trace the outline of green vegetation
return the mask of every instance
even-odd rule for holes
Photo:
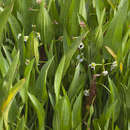
[[[130,45],[130,0],[0,0],[0,130],[130,130]]]

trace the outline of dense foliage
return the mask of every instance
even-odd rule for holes
[[[83,130],[126,130],[130,129],[130,46],[130,0],[0,0],[0,130]]]

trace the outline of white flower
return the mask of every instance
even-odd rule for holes
[[[82,55],[78,55],[76,58],[78,59],[76,60],[79,60],[81,56]]]
[[[81,42],[78,48],[81,50],[84,48],[84,44]]]
[[[111,66],[111,72],[116,66],[117,68],[117,61],[114,61]]]
[[[97,63],[91,62],[93,63],[89,64],[89,68],[90,67],[95,70],[96,64]]]
[[[59,23],[55,20],[54,19],[54,24],[58,25],[57,24]]]
[[[30,62],[30,60],[28,59],[26,59],[25,63],[27,66]]]
[[[84,94],[85,96],[89,96],[89,90],[85,89],[87,90],[84,90]]]
[[[24,36],[24,40],[26,43],[29,37],[28,36]]]
[[[84,61],[84,58],[83,53],[82,55],[78,55],[76,58],[80,63]]]
[[[33,24],[32,23],[32,27],[35,28],[37,26]]]
[[[4,10],[1,6],[0,8],[0,12],[3,12]]]
[[[41,37],[39,32],[36,33],[39,40],[41,40]]]
[[[79,61],[80,63],[84,61],[84,58],[80,58]]]
[[[18,35],[18,38],[19,40],[22,35],[20,32]]]
[[[103,71],[102,74],[104,76],[108,75],[108,71]]]

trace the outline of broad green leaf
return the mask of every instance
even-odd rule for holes
[[[92,116],[94,112],[94,108],[92,104],[90,107],[90,110],[88,122],[88,128],[90,128],[91,124],[91,122]]]
[[[53,39],[53,38],[54,34],[53,36],[54,32],[51,20],[48,13],[46,9],[44,7],[44,40],[45,44],[50,44]]]
[[[4,87],[9,90],[12,85],[13,81],[15,77],[15,74],[17,70],[19,59],[19,51],[15,57],[15,59],[13,59],[12,63],[8,70],[8,72],[7,72],[3,82],[3,87]]]
[[[37,114],[38,119],[39,123],[39,130],[45,130],[45,126],[44,122],[45,118],[45,113],[44,109],[42,105],[35,96],[29,93],[28,94],[28,95],[32,103]]]
[[[78,64],[76,68],[74,76],[69,88],[68,93],[68,94],[70,98],[71,99],[75,97],[84,86],[85,81],[86,77],[84,70],[82,65]]]
[[[39,61],[39,53],[38,46],[39,48],[39,43],[37,39],[38,38],[34,38],[34,54],[36,61],[36,65],[38,65]]]
[[[44,9],[44,4],[45,3],[41,4],[40,10],[37,17],[38,17],[37,20],[38,27],[40,31],[42,40],[44,41],[44,44],[48,45],[46,44],[51,44],[51,42],[53,39],[54,34],[53,25],[50,17],[47,10],[46,9],[45,7]]]
[[[46,87],[47,77],[48,71],[51,64],[53,60],[53,56],[46,64],[44,64],[42,68],[38,78],[36,82],[36,88],[34,90],[34,94],[35,92],[38,98],[39,96],[40,101],[42,98],[42,102],[44,105],[47,100],[48,96],[48,95]]]
[[[67,96],[65,96],[61,99],[59,99],[59,101],[56,105],[54,110],[55,110],[53,118],[53,130],[71,130],[71,106],[69,100]]]
[[[23,86],[25,82],[25,79],[20,80],[18,83],[17,82],[15,86],[10,89],[7,99],[3,102],[1,109],[1,112],[5,112],[9,104],[11,104],[12,101],[17,93]]]
[[[24,42],[24,30],[21,34],[21,36],[18,41],[18,49],[20,52],[20,74],[23,75],[24,75],[24,71],[22,70],[25,70],[25,66],[26,62],[27,59],[25,59],[26,55],[25,57],[25,51],[26,49],[25,48],[26,44]]]
[[[1,60],[0,66],[0,70],[3,77],[5,76],[8,70],[9,66],[7,61],[4,57],[1,51],[1,48],[0,51],[0,62]]]
[[[71,45],[71,41],[65,28],[63,34],[64,36],[63,43],[63,47],[65,53]]]
[[[96,7],[96,12],[98,23],[102,23],[100,22],[101,20],[101,15],[103,11],[104,6],[104,2],[99,0],[93,0],[93,5],[95,9]]]
[[[81,128],[82,122],[82,91],[81,91],[78,97],[77,97],[75,102],[74,103],[72,113],[72,129],[79,130],[81,130],[82,126]]]
[[[58,11],[56,7],[56,4],[55,0],[50,0],[49,3],[48,7],[48,11],[50,15],[51,20],[53,20],[53,23],[55,21],[59,22],[59,16]],[[66,2],[67,2],[67,1],[66,0]]]
[[[25,79],[23,79],[19,81],[15,84],[15,86],[11,88],[7,97],[3,103],[1,107],[1,110],[0,110],[2,114],[4,121],[6,129],[8,129],[8,114],[12,103],[14,98],[15,98],[16,94],[18,93],[23,86],[25,82]]]
[[[82,39],[85,35],[86,37],[86,33],[84,36],[81,36],[75,40],[72,44],[67,50],[65,53],[66,58],[65,63],[64,74],[64,76],[70,64],[70,62],[72,58],[78,47],[82,41]]]
[[[20,94],[22,98],[24,104],[27,100],[27,94],[29,85],[31,72],[33,67],[34,62],[34,58],[29,64],[29,66],[28,64],[26,68],[25,69],[24,76],[26,79],[26,83],[25,81],[24,87],[21,91]]]
[[[57,103],[59,98],[60,92],[61,81],[62,79],[63,73],[65,62],[66,57],[64,56],[63,56],[58,67],[56,71],[54,83],[54,88],[56,97],[56,101]]]
[[[37,23],[34,21],[36,21],[37,13],[38,10],[36,8],[36,10],[34,9],[33,11],[33,6],[34,0],[28,0],[30,1],[24,0],[20,1],[22,0],[18,0],[15,2],[15,6],[14,11],[13,9],[15,16],[17,12],[18,14],[19,12],[19,16],[21,16],[20,22],[21,22],[26,33],[25,33],[26,35],[30,33],[32,30],[32,24],[33,24]]]
[[[8,22],[10,26],[11,31],[13,35],[16,45],[17,48],[18,46],[18,34],[21,33],[21,28],[19,23],[16,18],[15,18],[12,14],[9,18]]]
[[[3,128],[3,119],[1,115],[0,117],[0,129],[2,130]]]
[[[116,105],[116,107],[114,110],[113,115],[113,119],[115,122],[118,118],[120,111],[120,104],[121,106],[120,99],[118,89],[116,87],[113,81],[108,77],[109,85],[111,93],[110,98],[110,103],[118,102],[114,105]]]
[[[123,38],[122,43],[122,55],[125,56],[130,48],[130,41],[127,39],[129,38],[130,30],[129,28],[128,30]],[[128,40],[128,43],[127,41]]]
[[[19,120],[16,130],[25,130],[25,123],[24,118],[23,116],[21,120],[20,118],[20,122]]]
[[[111,117],[113,118],[114,109],[116,109],[117,100],[111,104],[107,110],[105,114],[105,121],[106,121],[104,125],[104,130],[108,130],[109,124]],[[113,120],[113,119],[112,118],[112,120]],[[113,124],[112,123],[112,125],[113,125]]]
[[[39,43],[35,35],[35,32],[32,32],[29,36],[29,38],[26,44],[26,58],[30,60],[35,56],[36,60],[37,65],[39,61],[39,54],[38,49]]]
[[[66,26],[68,23],[68,18],[69,12],[68,11],[70,7],[71,3],[71,0],[66,0],[68,1],[60,1],[60,6],[62,7],[60,13],[60,22],[64,28],[65,26],[66,28]]]
[[[101,128],[97,119],[96,119],[94,120],[93,121],[94,129],[99,130],[101,130]]]
[[[114,16],[110,24],[104,39],[104,45],[111,47],[114,52],[117,53],[120,49],[121,51],[121,43],[123,31],[123,27],[127,17],[128,4],[128,0],[121,0],[119,5],[118,10]]]
[[[81,0],[80,3],[79,13],[86,21],[87,18],[86,5],[85,6],[86,1],[85,0]]]
[[[128,80],[128,85],[126,93],[126,100],[127,106],[130,110],[130,100],[129,102],[130,96],[130,76]]]
[[[5,54],[8,62],[9,64],[10,66],[12,62],[11,54],[9,52],[7,47],[6,46],[2,46]]]
[[[69,21],[67,28],[68,26],[68,31],[71,37],[73,36],[77,36],[79,31],[78,17],[77,16],[79,10],[80,2],[79,0],[72,0],[71,3],[69,10],[68,17],[68,21],[69,19],[68,23]]]
[[[2,39],[2,34],[7,22],[10,15],[13,7],[13,3],[12,2],[10,6],[5,8],[3,12],[0,12],[0,28],[1,26],[0,33],[0,43]],[[1,42],[0,44],[1,46]]]
[[[98,22],[100,23],[98,23],[99,25],[97,29],[96,35],[97,41],[97,47],[101,48],[103,43],[103,23],[105,15],[105,8],[101,13],[101,15]]]

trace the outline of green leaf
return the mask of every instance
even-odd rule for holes
[[[5,124],[6,129],[8,129],[8,114],[10,109],[11,103],[12,105],[13,99],[14,99],[16,95],[20,90],[23,86],[25,82],[25,79],[23,79],[19,81],[15,84],[15,86],[11,88],[7,97],[4,101],[1,107],[1,110],[0,110],[3,116]]]
[[[38,49],[39,43],[37,38],[36,37],[35,32],[32,32],[29,36],[29,38],[26,44],[26,58],[30,60],[35,56],[36,60],[37,65],[39,61],[39,53]]]
[[[77,36],[79,31],[79,26],[78,19],[77,15],[79,10],[80,2],[79,0],[72,0],[71,3],[69,10],[69,12],[68,16],[69,22],[67,28],[68,26],[68,31],[71,37],[73,36]]]
[[[59,97],[60,93],[60,89],[62,77],[64,68],[65,61],[66,57],[64,56],[63,56],[58,67],[56,71],[54,83],[54,87],[56,98],[56,102],[58,102]]]
[[[9,18],[8,22],[11,30],[16,44],[16,49],[18,46],[18,34],[21,33],[21,28],[19,23],[16,18],[15,18],[12,14]]]
[[[28,94],[28,95],[32,103],[37,114],[38,119],[39,123],[39,130],[45,130],[45,126],[44,122],[45,118],[45,114],[44,109],[42,105],[37,99],[35,96],[29,93]]]
[[[129,102],[130,96],[130,76],[128,80],[128,85],[126,93],[126,100],[127,106],[130,110],[130,100]]]
[[[22,116],[22,120],[21,118],[19,122],[18,122],[16,130],[24,130],[25,126],[24,116],[23,118]]]
[[[85,0],[81,0],[80,3],[79,13],[86,21],[87,17],[86,6],[86,1]]]
[[[23,86],[25,82],[25,79],[20,80],[17,84],[16,82],[15,86],[10,89],[7,99],[3,102],[1,109],[1,112],[5,112],[9,104],[11,104],[12,101],[17,93]]]
[[[104,39],[104,44],[108,46],[109,47],[113,48],[111,49],[113,50],[117,53],[120,49],[121,51],[121,43],[123,31],[123,27],[127,17],[128,4],[128,0],[121,0],[119,5],[118,10],[114,16],[110,24]]]
[[[48,96],[48,95],[46,87],[47,77],[48,71],[51,64],[54,58],[53,57],[45,64],[44,64],[42,68],[40,73],[36,82],[36,89],[35,87],[34,92],[37,96],[38,98],[39,96],[40,101],[42,98],[42,102],[44,105],[47,100]]]
[[[65,96],[61,99],[59,99],[58,105],[57,103],[55,107],[54,111],[55,109],[53,120],[53,130],[71,130],[71,106],[69,100],[67,96]]]
[[[2,46],[3,49],[6,56],[8,62],[10,66],[12,62],[11,54],[9,52],[7,47],[6,46]]]
[[[39,12],[38,15],[37,21],[38,27],[40,31],[42,40],[44,41],[44,44],[48,45],[46,44],[51,44],[51,42],[53,39],[54,34],[53,25],[51,21],[51,19],[49,15],[47,10],[46,9],[45,7],[44,9],[44,4],[41,4],[41,7]]]
[[[9,68],[8,62],[7,61],[4,57],[1,51],[1,48],[0,51],[0,59],[1,61],[0,66],[0,70],[3,78],[5,76]]]
[[[112,103],[117,102],[115,105],[117,106],[114,108],[113,116],[113,120],[116,121],[118,118],[120,111],[120,106],[121,106],[119,93],[118,90],[115,85],[113,81],[108,77],[109,85],[111,93],[110,98],[110,104],[114,104]]]
[[[9,90],[13,82],[15,75],[18,65],[19,59],[19,52],[18,52],[15,57],[15,59],[13,59],[11,66],[9,68],[7,73],[6,74],[5,79],[4,77],[3,87],[4,87]]]
[[[82,120],[82,91],[81,91],[78,97],[77,97],[75,102],[74,103],[72,113],[72,129],[77,130],[81,130],[82,126],[81,128]]]
[[[70,62],[73,56],[76,51],[82,40],[82,38],[86,36],[86,35],[87,34],[83,35],[76,39],[72,44],[67,50],[65,53],[66,58],[65,63],[64,74],[64,76],[70,64]]]
[[[68,11],[70,7],[71,3],[71,0],[66,0],[68,1],[60,1],[60,6],[62,7],[60,13],[60,22],[64,28],[65,26],[66,28],[66,26],[68,23],[68,18],[69,12]]]
[[[0,12],[0,28],[1,26],[0,33],[0,43],[2,39],[2,34],[7,22],[10,15],[13,7],[13,3],[12,2],[10,6],[5,8],[3,12]],[[0,44],[1,46],[1,42]]]
[[[20,94],[22,98],[23,103],[25,103],[27,100],[27,94],[29,85],[31,72],[33,67],[34,62],[34,58],[29,64],[29,66],[28,64],[26,68],[25,69],[24,76],[26,79],[26,83],[25,81],[24,87],[21,91]]]
[[[68,96],[69,94],[70,99],[74,98],[84,86],[85,81],[86,77],[86,74],[85,73],[82,65],[78,64],[75,71],[74,77],[72,81],[68,91]]]

